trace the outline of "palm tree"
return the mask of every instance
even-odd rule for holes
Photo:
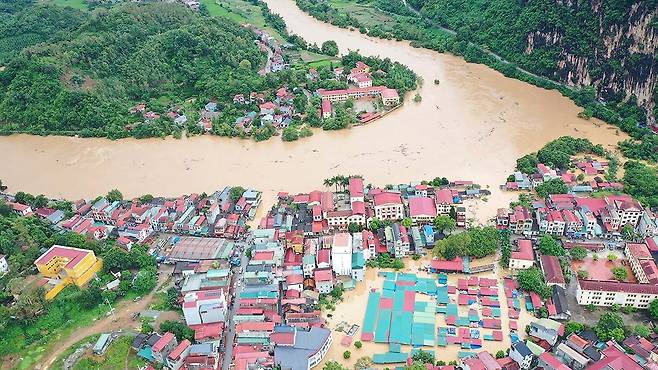
[[[325,178],[323,184],[325,187],[329,187],[333,185],[334,183],[332,178],[327,178],[326,180]]]

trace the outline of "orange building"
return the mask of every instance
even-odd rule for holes
[[[53,299],[64,287],[70,284],[74,284],[78,286],[84,286],[102,267],[102,261],[96,257],[94,251],[63,246],[54,245],[34,262],[38,270],[45,278],[50,279],[55,283],[54,287],[46,293],[46,299]]]

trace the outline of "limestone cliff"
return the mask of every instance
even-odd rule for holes
[[[621,7],[614,7],[608,4],[615,1],[599,0],[582,1],[572,0],[556,0],[556,6],[567,8],[568,12],[575,14],[591,14],[594,24],[583,24],[582,27],[595,33],[591,39],[591,44],[578,49],[563,25],[556,22],[544,22],[538,29],[530,31],[526,38],[525,53],[529,56],[541,50],[552,49],[559,50],[556,70],[553,77],[568,85],[577,86],[595,86],[599,97],[602,101],[615,100],[626,100],[636,96],[637,104],[646,109],[650,123],[655,122],[655,98],[658,81],[658,66],[656,56],[658,45],[658,8],[650,1],[642,1],[628,2]]]

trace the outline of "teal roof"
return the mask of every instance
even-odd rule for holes
[[[207,273],[207,277],[210,279],[214,279],[219,278],[228,277],[229,273],[229,269],[209,269]]]
[[[365,260],[363,254],[363,252],[359,251],[360,252],[353,253],[352,256],[352,269],[360,269],[364,268],[365,264]]]
[[[311,254],[305,254],[303,258],[303,265],[315,264],[315,255]]]

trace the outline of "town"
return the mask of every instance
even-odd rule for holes
[[[444,178],[380,188],[367,184],[361,176],[335,176],[324,181],[325,189],[296,194],[279,193],[272,208],[261,211],[261,192],[232,186],[211,194],[193,194],[176,198],[142,197],[125,201],[113,191],[92,201],[72,201],[70,211],[64,212],[26,194],[4,195],[7,206],[19,217],[37,217],[61,232],[73,232],[94,240],[112,240],[126,253],[143,244],[163,271],[168,271],[175,320],[191,330],[189,337],[148,326],[148,316],[159,316],[153,309],[134,313],[132,325],[138,330],[131,343],[133,354],[147,366],[175,369],[264,368],[307,369],[341,362],[378,367],[426,361],[437,368],[486,369],[587,369],[592,368],[639,369],[652,363],[655,349],[653,329],[640,322],[630,328],[617,321],[619,310],[629,314],[646,309],[658,298],[658,268],[654,259],[658,253],[655,215],[627,194],[611,194],[596,198],[573,191],[499,209],[490,226],[471,225],[464,204],[480,200],[490,193],[471,181],[450,181]],[[105,271],[103,256],[96,256],[95,251],[55,244],[34,261],[47,300],[53,300],[69,285],[85,287]],[[104,332],[87,351],[101,357],[118,337],[118,332]],[[101,289],[117,290],[122,281],[119,271],[108,270],[113,276]],[[0,264],[5,273],[13,268],[5,257]],[[76,362],[86,355],[76,352],[66,363]],[[587,317],[597,310],[607,310],[596,319]],[[457,252],[450,252],[465,236],[466,241]]]

